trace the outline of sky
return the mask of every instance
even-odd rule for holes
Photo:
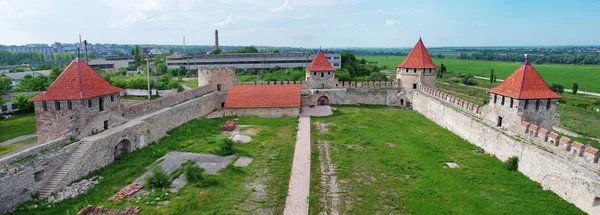
[[[0,45],[18,45],[32,43],[52,43],[56,41],[66,43],[78,43],[78,34],[92,43],[145,44],[182,44],[185,35],[187,45],[214,45],[214,31],[218,29],[220,45],[245,45],[304,47],[412,47],[421,36],[427,47],[461,46],[541,46],[564,45],[600,45],[600,0],[575,0],[567,1],[545,0],[508,0],[502,1],[484,0],[444,0],[440,1],[424,0],[415,1],[395,0],[384,1],[372,0],[76,0],[0,0]]]

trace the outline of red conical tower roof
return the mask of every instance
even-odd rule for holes
[[[75,100],[86,99],[99,96],[120,92],[120,88],[115,87],[110,84],[90,67],[84,62],[76,58],[69,65],[53,83],[48,88],[45,92],[31,99],[33,101],[56,100]]]
[[[306,68],[307,71],[335,71],[335,68],[331,66],[331,65],[320,49],[316,54],[313,60],[309,66],[307,67]]]
[[[397,68],[429,68],[433,69],[438,67],[432,62],[432,61],[429,54],[422,41],[421,38],[420,38],[416,45],[415,45],[411,51],[407,56],[402,63],[397,66]]]
[[[557,99],[562,98],[562,96],[552,91],[527,59],[525,62],[507,78],[497,86],[488,90],[488,92],[497,94],[517,99]]]

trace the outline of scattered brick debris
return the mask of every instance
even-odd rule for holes
[[[138,183],[134,183],[124,188],[114,195],[109,199],[111,201],[120,200],[128,197],[134,194],[139,191],[144,187],[143,185]]]
[[[76,215],[131,215],[138,214],[140,210],[139,211],[139,207],[134,206],[130,206],[124,209],[120,210],[121,209],[110,210],[106,209],[101,206],[87,206],[79,211]]]
[[[221,131],[234,131],[236,127],[236,125],[235,121],[228,121],[221,127]]]

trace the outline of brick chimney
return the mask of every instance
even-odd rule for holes
[[[215,30],[215,49],[219,49],[219,45],[218,34],[218,30]]]

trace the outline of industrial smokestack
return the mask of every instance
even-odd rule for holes
[[[215,30],[215,49],[219,49],[219,45],[218,34],[218,30]]]

